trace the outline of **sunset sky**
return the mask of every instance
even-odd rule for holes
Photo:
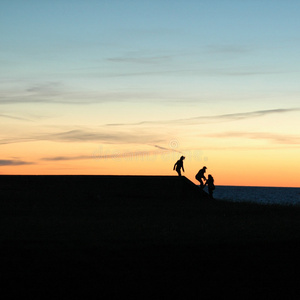
[[[208,174],[212,174],[217,185],[289,186],[300,187],[300,1],[296,0],[131,0],[0,0],[0,155],[0,174],[27,174],[176,175],[172,165],[184,154],[185,176],[194,182],[197,171],[205,165]]]

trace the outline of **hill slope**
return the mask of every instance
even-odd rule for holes
[[[37,294],[43,299],[50,295],[54,298],[65,297],[90,296],[91,292],[98,296],[150,298],[181,296],[191,296],[202,297],[205,291],[212,296],[236,295],[244,299],[262,296],[277,296],[281,294],[290,299],[297,295],[300,241],[300,208],[224,202],[210,199],[185,177],[153,176],[0,176],[1,258],[2,283],[11,295],[20,296]]]

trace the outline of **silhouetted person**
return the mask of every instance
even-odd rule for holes
[[[207,168],[206,167],[205,165],[203,168],[199,170],[195,177],[200,183],[200,187],[203,189],[204,188],[204,184],[202,180],[203,178],[206,182],[206,178],[204,174],[205,173]]]
[[[213,179],[212,175],[209,174],[205,184],[206,185],[208,186],[208,190],[210,198],[213,199],[213,192],[215,188],[214,181],[214,177]]]
[[[173,170],[176,170],[179,176],[181,176],[181,167],[184,173],[183,160],[186,158],[183,156],[181,156],[179,160],[174,164]]]

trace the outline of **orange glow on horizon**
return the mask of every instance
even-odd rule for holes
[[[215,151],[208,156],[206,161],[202,160],[196,161],[187,157],[184,163],[185,172],[181,174],[196,184],[199,184],[194,175],[205,165],[207,168],[206,177],[209,173],[214,177],[216,185],[265,186],[299,187],[299,176],[298,170],[293,163],[293,156],[291,155],[280,162],[274,163],[270,153],[263,155],[263,150],[258,153],[252,153],[252,156],[246,155],[239,155],[235,152],[227,151],[226,155],[221,156]],[[33,164],[14,166],[2,166],[0,170],[0,174],[7,175],[136,175],[177,176],[177,174],[173,169],[173,165],[179,157],[177,153],[169,156],[154,155],[145,157],[137,157],[98,159],[96,158],[76,160],[38,161]],[[289,171],[284,173],[285,168]]]

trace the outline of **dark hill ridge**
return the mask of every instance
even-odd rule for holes
[[[203,192],[195,185],[185,177],[169,176],[102,176],[84,175],[80,176],[74,175],[46,175],[44,176],[0,176],[1,188],[2,192],[9,190],[11,195],[24,197],[28,199],[40,196],[47,196],[48,201],[50,195],[61,194],[55,196],[69,200],[81,199],[83,201],[90,201],[89,197],[96,197],[99,199],[131,199],[140,198],[141,201],[145,199],[152,200],[204,199],[208,197],[207,193]]]
[[[208,199],[207,195],[185,177],[167,176],[2,176],[0,178],[0,257],[1,283],[12,297],[38,294],[40,299],[50,299],[102,296],[124,298],[169,298],[177,296],[183,298],[194,296],[202,298],[206,291],[212,296],[237,295],[241,299],[266,298],[280,295],[286,299],[296,299],[298,295],[300,236],[300,208],[226,202]]]

